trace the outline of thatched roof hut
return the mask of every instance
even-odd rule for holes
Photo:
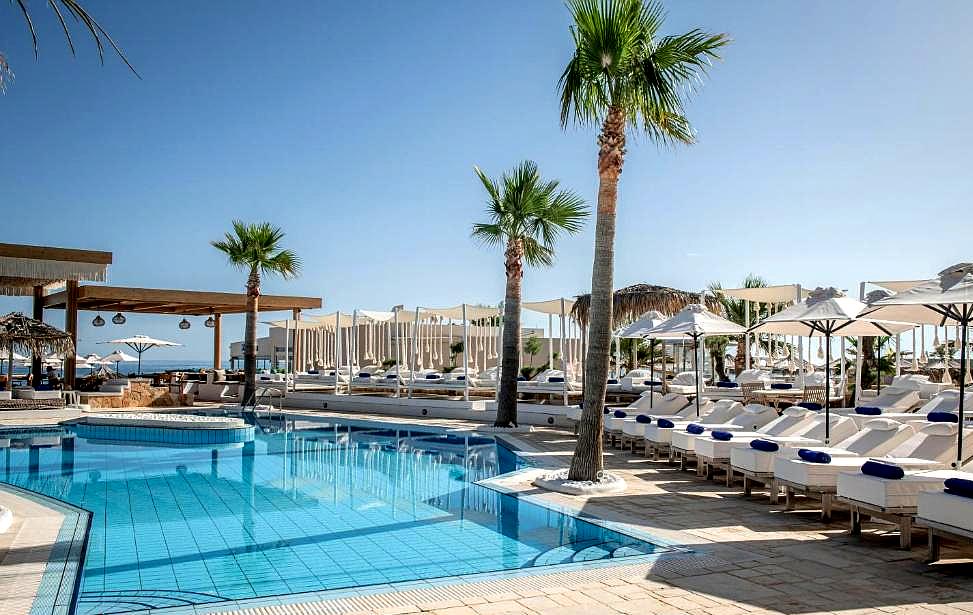
[[[0,318],[0,350],[5,354],[11,354],[15,351],[24,354],[31,354],[38,357],[50,354],[73,356],[75,352],[74,343],[68,333],[41,321],[30,318],[19,312],[14,312]]]
[[[636,284],[615,291],[613,297],[613,329],[633,321],[650,311],[655,310],[670,316],[676,313],[688,304],[701,303],[701,294],[663,286],[644,284]],[[584,326],[588,323],[590,300],[590,294],[578,295],[572,310],[572,316]],[[706,307],[715,313],[722,314],[722,308],[718,300],[710,295],[705,295]]]

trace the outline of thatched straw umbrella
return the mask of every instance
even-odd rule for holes
[[[700,293],[689,292],[663,286],[644,284],[636,284],[615,291],[613,295],[613,329],[634,321],[651,310],[655,310],[667,315],[674,315],[687,305],[701,302]],[[572,310],[572,315],[583,327],[588,322],[590,294],[578,295]],[[704,300],[707,308],[716,313],[722,315],[722,307],[717,299],[710,295],[706,295]]]
[[[6,351],[10,362],[8,370],[8,381],[12,389],[13,379],[12,357],[15,351],[25,354],[31,354],[36,357],[42,357],[48,354],[56,354],[66,356],[72,356],[75,352],[75,347],[71,337],[68,333],[41,321],[30,318],[19,312],[14,312],[0,318],[0,351]]]

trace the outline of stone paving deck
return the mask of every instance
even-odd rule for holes
[[[694,556],[667,558],[645,564],[601,567],[396,591],[373,591],[313,603],[224,606],[222,610],[257,615],[365,613],[387,614],[428,612],[443,615],[485,615],[495,613],[567,615],[590,613],[734,615],[740,613],[783,613],[790,614],[973,613],[973,549],[944,551],[950,561],[927,567],[922,561],[925,552],[921,546],[907,552],[896,549],[898,538],[887,525],[868,524],[862,539],[847,536],[847,516],[837,511],[833,524],[821,524],[813,502],[802,502],[794,512],[766,504],[766,498],[743,499],[741,489],[708,482],[666,464],[612,451],[606,458],[607,467],[624,475],[629,486],[625,494],[591,497],[544,493],[530,485],[530,473],[519,474],[502,482],[527,497],[580,511],[585,514],[629,525],[693,549]],[[536,464],[555,468],[568,464],[574,443],[571,432],[541,427],[534,432],[513,436],[532,450],[528,455]],[[475,427],[471,421],[396,417],[357,413],[295,411],[302,414],[459,428]]]

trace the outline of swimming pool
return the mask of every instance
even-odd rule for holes
[[[18,440],[34,446],[4,448],[2,480],[91,510],[92,516],[77,613],[117,613],[491,572],[660,553],[664,547],[472,483],[519,468],[518,457],[489,438],[369,426],[297,420],[278,433],[257,432],[244,443],[194,444],[94,439],[73,433]]]

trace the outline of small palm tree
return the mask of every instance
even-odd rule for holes
[[[722,285],[718,282],[708,284],[708,289],[716,296],[722,308],[725,317],[733,322],[742,326],[747,326],[747,309],[745,300],[729,297],[724,294]],[[715,365],[719,366],[718,372],[721,378],[726,379],[725,367],[723,365],[723,358],[730,339],[725,336],[718,336],[706,339],[706,345],[709,349]],[[745,369],[746,356],[745,343],[746,336],[737,336],[737,349],[734,361],[734,370],[737,375]],[[763,288],[768,286],[766,279],[750,273],[743,282],[743,288]],[[750,302],[749,319],[749,324],[752,325],[768,314],[766,306],[762,306],[758,314],[757,304]]]
[[[535,162],[525,161],[498,180],[491,179],[479,168],[474,169],[488,195],[487,208],[489,222],[473,224],[472,236],[489,245],[504,247],[506,280],[501,365],[496,426],[517,426],[517,380],[521,351],[521,283],[524,263],[530,266],[549,266],[553,264],[555,242],[562,233],[574,234],[580,231],[588,211],[582,198],[567,190],[560,190],[558,180],[543,181]]]
[[[65,16],[73,17],[75,21],[82,24],[96,45],[100,60],[104,61],[105,42],[109,45],[137,77],[138,73],[112,38],[108,33],[77,0],[46,0],[52,10],[65,37],[72,55],[76,55],[73,37]],[[19,11],[32,38],[35,57],[37,55],[39,46],[34,24],[27,0],[11,0],[11,4]],[[0,52],[0,94],[4,91],[8,83],[12,81],[14,74],[4,54]]]
[[[247,303],[245,334],[243,346],[245,383],[242,399],[243,406],[255,403],[257,347],[256,327],[258,315],[261,275],[278,275],[286,279],[296,277],[301,270],[301,261],[293,251],[281,248],[281,243],[285,235],[281,229],[268,223],[248,224],[235,219],[232,232],[227,232],[223,240],[213,241],[211,245],[226,255],[231,265],[249,272],[246,284]]]
[[[535,336],[530,336],[524,343],[524,351],[529,357],[529,364],[532,369],[533,366],[533,359],[536,354],[540,352],[541,348],[541,341]]]
[[[627,129],[632,128],[661,144],[694,143],[694,134],[684,113],[685,98],[700,81],[709,61],[718,57],[717,50],[729,42],[727,36],[694,30],[682,35],[659,36],[664,14],[658,4],[643,4],[643,0],[567,0],[575,25],[570,29],[576,48],[559,81],[562,126],[572,121],[582,125],[600,125],[598,165],[599,185],[585,381],[584,409],[569,475],[570,480],[596,481],[602,467],[602,413],[606,389],[611,334],[615,223],[618,183],[624,161]]]

